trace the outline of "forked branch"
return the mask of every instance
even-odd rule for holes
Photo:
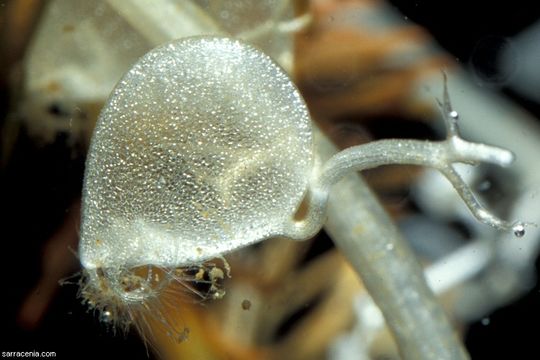
[[[384,165],[397,164],[417,165],[431,167],[437,170],[446,177],[475,217],[481,222],[500,230],[512,230],[516,236],[520,237],[525,234],[525,223],[517,221],[512,223],[499,218],[480,204],[470,188],[456,171],[454,167],[454,163],[463,163],[473,165],[483,162],[490,163],[501,166],[507,166],[513,161],[514,155],[508,150],[480,143],[466,141],[459,135],[458,118],[458,113],[452,108],[448,92],[446,75],[444,75],[444,84],[443,101],[439,103],[447,131],[447,138],[443,141],[435,142],[416,140],[393,139],[376,141],[348,148],[336,154],[323,165],[319,172],[313,175],[309,196],[309,209],[308,214],[304,220],[292,223],[286,235],[296,239],[304,239],[312,236],[319,230],[323,223],[327,199],[332,186],[352,171],[360,171]]]

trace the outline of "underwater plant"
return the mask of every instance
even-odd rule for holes
[[[433,167],[442,173],[452,184],[477,219],[500,230],[512,230],[516,236],[524,236],[524,223],[501,220],[481,206],[469,188],[453,168],[454,163],[476,164],[484,161],[506,167],[514,157],[508,150],[461,139],[457,127],[458,113],[452,109],[446,90],[441,105],[448,134],[447,139],[439,142],[411,140],[382,140],[346,149],[323,163],[316,155],[309,113],[298,91],[284,71],[262,52],[240,41],[221,37],[202,36],[182,39],[162,45],[143,56],[119,82],[102,111],[93,136],[87,162],[83,194],[80,257],[85,273],[81,292],[90,306],[100,311],[103,319],[125,325],[140,322],[147,314],[165,324],[176,338],[183,339],[186,334],[159,312],[161,293],[169,282],[181,283],[191,292],[203,297],[218,298],[224,295],[218,285],[225,272],[207,261],[271,237],[282,236],[303,241],[316,234],[324,224],[326,204],[333,185],[348,173],[388,164],[409,164]],[[203,291],[190,284],[204,281],[208,286]],[[307,208],[305,215],[296,214],[303,201]]]

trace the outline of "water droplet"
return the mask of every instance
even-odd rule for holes
[[[523,237],[525,234],[525,227],[523,223],[516,223],[518,224],[514,225],[512,229],[516,237]]]
[[[112,313],[108,310],[106,310],[102,312],[101,317],[101,321],[107,323],[112,321]]]
[[[490,324],[490,318],[486,317],[485,319],[484,317],[481,321],[482,325],[486,326]]]
[[[457,111],[453,110],[451,111],[450,111],[449,115],[452,119],[457,120],[459,117],[459,115]]]

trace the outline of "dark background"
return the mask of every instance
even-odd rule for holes
[[[521,97],[505,87],[497,70],[494,61],[502,45],[511,41],[511,37],[540,19],[540,3],[522,0],[509,2],[463,1],[394,0],[389,1],[411,20],[428,29],[442,47],[452,54],[468,69],[476,74],[479,86],[485,86],[501,92],[520,104],[540,118],[540,106]],[[540,349],[538,345],[538,326],[540,318],[540,288],[537,284],[525,297],[489,315],[489,325],[484,325],[480,322],[473,324],[467,333],[465,343],[473,359],[496,359],[509,358],[510,353],[512,359],[531,359],[540,358]]]
[[[93,314],[88,313],[77,298],[77,286],[62,286],[37,330],[27,331],[17,325],[16,318],[20,304],[36,282],[40,273],[43,245],[63,220],[70,205],[80,194],[84,164],[83,150],[72,152],[66,144],[66,134],[59,134],[55,142],[45,146],[33,143],[25,133],[20,133],[9,164],[0,173],[0,203],[2,218],[1,240],[2,272],[0,276],[2,283],[2,297],[0,351],[56,351],[59,358],[114,358],[147,359],[146,351],[136,336],[112,336]],[[390,2],[411,20],[429,29],[438,42],[468,68],[472,67],[489,87],[497,76],[492,60],[498,51],[497,41],[505,41],[540,18],[540,3],[525,1],[500,2],[438,1],[416,1],[394,0]],[[540,289],[537,285],[523,298],[491,314],[489,324],[475,323],[466,334],[466,344],[473,359],[499,359],[506,350],[510,350],[513,358],[540,358],[540,349],[537,342],[540,313]],[[497,83],[497,89],[521,104],[536,115],[540,117],[540,105],[529,102],[505,88],[504,84]],[[0,90],[0,120],[6,115],[9,95],[4,85]],[[478,52],[478,45],[485,43],[487,38],[494,46]]]

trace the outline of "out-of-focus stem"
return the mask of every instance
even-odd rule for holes
[[[177,1],[165,0],[155,0],[150,2],[143,0],[106,0],[109,5],[125,20],[131,25],[154,46],[177,38],[211,33],[212,35],[223,32],[212,19],[201,9],[194,3],[187,1],[183,1],[180,7]]]
[[[371,191],[359,176],[354,174],[346,177],[333,187],[328,203],[328,218],[325,228],[337,246],[359,274],[370,294],[383,313],[388,326],[394,337],[403,358],[412,360],[451,359],[468,359],[468,355],[454,332],[441,307],[428,287],[421,268],[412,252],[396,228]],[[317,155],[324,161],[330,158],[337,150],[319,130],[314,129]]]

